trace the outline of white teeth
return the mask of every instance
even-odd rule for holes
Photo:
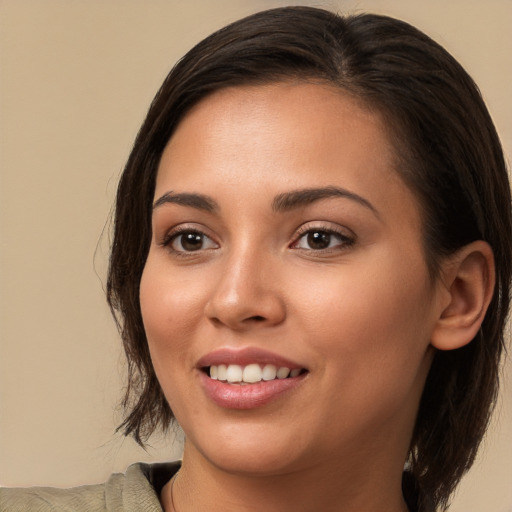
[[[262,374],[262,379],[266,381],[273,380],[275,379],[277,374],[277,370],[276,366],[271,364],[267,364],[263,369]]]
[[[290,373],[290,369],[285,367],[282,367],[277,370],[277,378],[279,379],[283,379],[288,377]]]
[[[262,380],[262,370],[258,364],[250,364],[243,369],[243,381],[247,383],[253,383],[258,382]]]
[[[226,380],[227,366],[225,365],[219,365],[217,368],[217,379],[220,380],[224,381]]]
[[[226,380],[231,383],[240,382],[242,381],[243,373],[242,367],[238,365],[229,365],[227,368],[226,376]]]
[[[286,367],[277,367],[272,364],[267,364],[262,368],[257,362],[246,366],[234,365],[235,364],[227,365],[214,365],[210,366],[210,378],[215,380],[226,381],[229,383],[256,383],[262,381],[268,381],[276,379],[284,379],[290,377],[296,377],[303,371],[297,367],[292,370]]]

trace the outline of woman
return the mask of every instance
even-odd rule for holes
[[[73,491],[6,492],[7,503],[41,500],[94,511],[122,501],[125,509],[174,511],[227,510],[423,511],[443,509],[460,478],[471,465],[494,403],[509,295],[511,240],[510,189],[498,137],[476,87],[454,58],[415,28],[390,18],[368,15],[342,18],[317,8],[283,8],[256,14],[215,33],[190,51],[168,76],[149,110],[119,185],[107,297],[120,324],[130,368],[126,419],[120,428],[142,444],[155,428],[168,428],[174,416],[187,435],[182,465],[135,466],[105,484]]]

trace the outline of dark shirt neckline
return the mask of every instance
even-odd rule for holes
[[[181,461],[175,462],[166,462],[149,464],[141,463],[141,470],[159,497],[163,488],[177,472],[181,466]],[[410,472],[404,472],[402,479],[402,491],[408,508],[410,512],[420,512],[418,504],[418,494],[416,481]]]

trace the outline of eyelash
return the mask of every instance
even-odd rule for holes
[[[172,246],[175,241],[181,236],[185,234],[189,234],[196,235],[202,237],[203,241],[207,239],[208,240],[217,245],[212,239],[202,231],[196,228],[189,227],[185,226],[178,226],[166,234],[160,245],[166,248],[174,255],[180,257],[188,257],[195,254],[210,249],[205,249],[201,248],[196,251],[177,250]]]
[[[342,250],[351,246],[355,243],[355,236],[349,236],[340,229],[336,229],[331,226],[320,225],[314,226],[308,224],[300,227],[296,234],[294,240],[289,246],[290,248],[306,252],[311,252],[319,254],[324,254]],[[219,246],[214,240],[199,229],[185,226],[178,226],[166,234],[160,245],[167,248],[172,254],[181,257],[188,257],[206,250],[210,250],[213,248],[200,248],[196,250],[178,250],[173,247],[173,243],[181,236],[185,234],[190,234],[200,236],[203,241],[208,240],[212,243]],[[333,247],[319,248],[318,249],[297,247],[300,241],[306,236],[313,233],[319,233],[327,235],[330,237],[336,237],[340,242]],[[329,245],[331,241],[329,238]]]
[[[332,225],[327,226],[325,225],[314,225],[308,224],[300,227],[296,236],[290,247],[303,251],[324,254],[342,250],[354,245],[356,239],[354,235],[347,235],[346,231],[332,227]],[[296,247],[299,242],[307,235],[312,234],[313,233],[320,233],[328,235],[330,237],[334,236],[340,241],[336,246],[318,249],[308,249]]]

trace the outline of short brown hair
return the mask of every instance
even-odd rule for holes
[[[509,305],[512,244],[511,198],[507,172],[498,136],[475,83],[452,56],[426,35],[404,22],[378,15],[339,16],[324,10],[305,7],[288,7],[261,12],[233,23],[200,42],[173,68],[155,97],[136,140],[119,185],[107,292],[108,300],[120,327],[128,362],[129,380],[124,403],[128,413],[120,428],[141,443],[159,426],[168,427],[173,417],[152,368],[140,310],[139,285],[151,239],[151,211],[157,170],[162,153],[178,124],[191,107],[212,92],[230,86],[265,83],[290,79],[313,80],[334,85],[380,111],[388,124],[400,162],[400,174],[418,198],[422,208],[426,260],[432,275],[436,275],[440,258],[475,240],[486,240],[495,252],[496,284],[494,295],[480,332],[470,344],[458,350],[436,353],[425,387],[410,448],[409,464],[425,506],[445,506],[453,489],[473,461],[489,419],[497,392],[500,357],[504,347],[503,333]]]

